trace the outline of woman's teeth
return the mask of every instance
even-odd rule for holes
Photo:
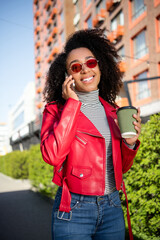
[[[86,82],[90,81],[93,77],[93,76],[89,78],[87,78],[82,80],[82,82]]]

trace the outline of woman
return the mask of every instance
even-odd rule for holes
[[[118,240],[125,239],[125,230],[124,219],[118,192],[121,188],[122,180],[122,174],[126,172],[130,169],[139,146],[138,138],[141,128],[140,109],[135,117],[134,126],[138,133],[135,137],[122,140],[118,126],[117,120],[115,99],[122,84],[122,74],[117,66],[118,56],[116,50],[106,37],[103,35],[102,30],[94,29],[77,31],[67,41],[63,52],[59,54],[50,67],[48,77],[44,91],[45,102],[49,103],[45,106],[41,133],[41,150],[44,161],[54,166],[54,171],[53,182],[60,186],[56,196],[53,208],[53,216],[52,231],[54,240],[78,240],[83,238],[85,240]]]

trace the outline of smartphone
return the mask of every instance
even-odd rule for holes
[[[71,87],[73,91],[75,87],[75,85],[74,81],[73,84],[72,83]],[[65,78],[69,77],[67,73],[65,73]]]

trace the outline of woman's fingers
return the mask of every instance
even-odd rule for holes
[[[134,125],[136,130],[137,130],[138,137],[141,131],[141,123],[140,112],[140,108],[138,108],[138,110],[137,114],[134,114],[133,117],[137,120],[133,122]]]
[[[62,86],[62,90],[64,90],[69,82],[70,81],[72,80],[72,76],[71,74],[68,78],[67,76]]]
[[[73,87],[74,80],[72,76],[71,74],[68,78],[67,76],[62,86],[62,96],[66,101],[68,98],[72,98],[76,100],[80,100],[79,99],[77,95],[74,91],[72,85]]]

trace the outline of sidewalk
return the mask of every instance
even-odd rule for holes
[[[16,180],[4,175],[0,173],[0,239],[3,240],[51,240],[51,220],[52,206],[52,202],[47,200],[31,190],[31,186],[28,180]]]

